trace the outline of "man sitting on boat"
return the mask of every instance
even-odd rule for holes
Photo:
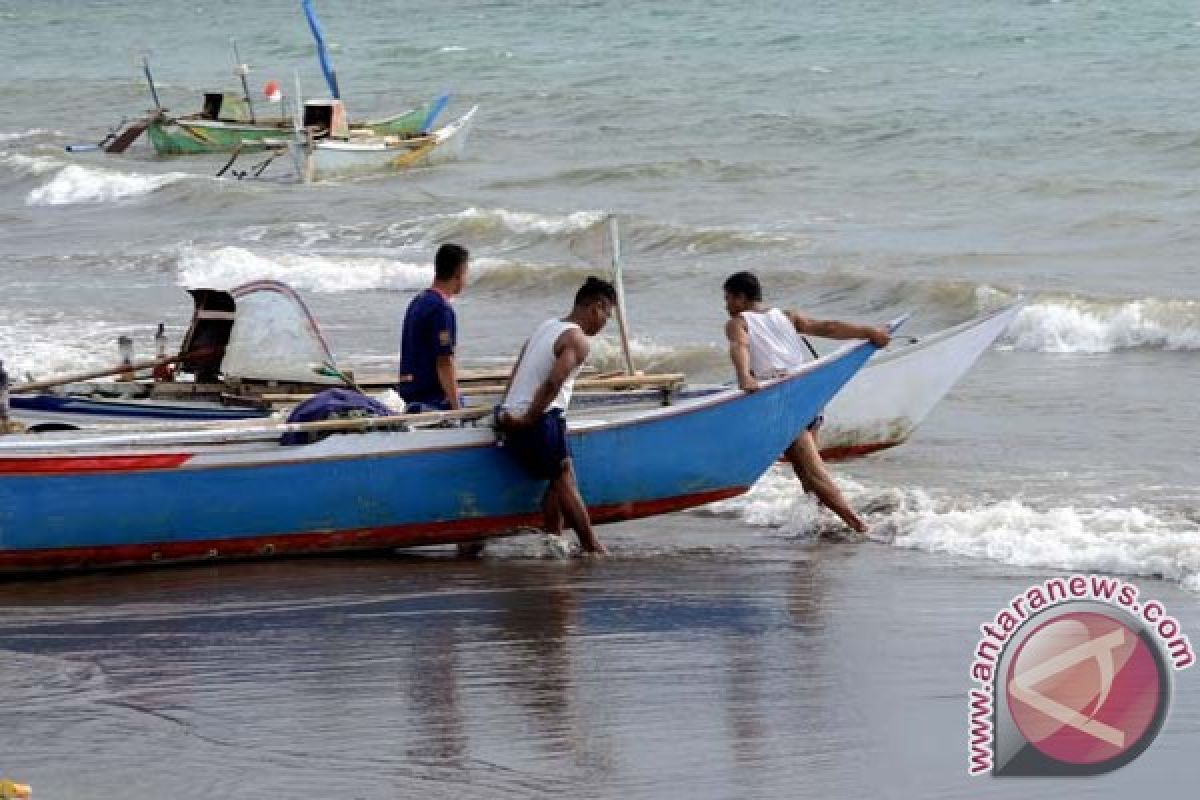
[[[466,249],[456,244],[448,243],[440,247],[435,256],[435,276],[431,287],[417,294],[407,308],[403,324],[398,386],[398,391],[408,404],[408,413],[462,408],[462,399],[459,393],[455,360],[457,339],[456,316],[451,303],[452,298],[461,293],[466,285],[469,255]]]
[[[805,317],[794,311],[765,307],[762,302],[762,290],[758,278],[750,272],[737,272],[724,282],[725,305],[730,318],[725,328],[739,387],[748,392],[759,389],[759,381],[784,375],[809,360],[802,334],[837,339],[867,339],[878,348],[886,347],[891,339],[887,329],[833,320],[818,320]],[[825,466],[818,449],[815,433],[823,418],[819,416],[785,451],[784,457],[792,466],[806,492],[812,493],[856,532],[865,533],[868,526],[848,503]]]
[[[551,535],[561,535],[565,520],[575,531],[584,551],[602,555],[608,552],[595,535],[586,506],[580,494],[573,469],[564,416],[569,405],[575,381],[590,351],[589,339],[604,328],[618,299],[612,283],[590,276],[576,294],[571,312],[564,318],[551,318],[541,323],[523,347],[497,414],[497,425],[505,435],[504,448],[532,478],[550,481],[543,497],[544,528]]]

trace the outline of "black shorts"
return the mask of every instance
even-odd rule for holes
[[[507,431],[503,442],[504,448],[531,477],[541,480],[551,480],[561,475],[563,462],[570,457],[565,420],[562,410],[554,409],[545,413],[531,426]]]

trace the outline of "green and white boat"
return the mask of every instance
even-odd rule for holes
[[[158,155],[185,155],[259,151],[267,148],[267,140],[277,140],[282,136],[290,136],[295,126],[291,117],[254,118],[246,98],[240,94],[212,92],[205,94],[203,111],[183,117],[172,117],[165,113],[157,113],[148,123],[146,130]],[[411,136],[426,133],[422,128],[437,100],[426,105],[380,119],[350,122],[351,132],[377,136]]]

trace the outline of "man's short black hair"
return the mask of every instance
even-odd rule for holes
[[[467,262],[469,254],[465,248],[459,245],[451,243],[447,243],[440,246],[435,256],[435,278],[440,281],[447,281],[453,279],[457,274],[462,266]]]
[[[613,305],[617,305],[617,294],[612,283],[590,275],[577,292],[574,300],[575,306],[583,306],[602,298],[608,299]]]
[[[723,287],[726,292],[744,297],[751,302],[762,302],[762,290],[759,280],[753,273],[742,271],[729,276],[724,283]]]

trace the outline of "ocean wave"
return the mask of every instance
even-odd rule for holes
[[[22,131],[18,131],[0,132],[0,142],[14,141],[41,136],[56,135],[61,135],[61,131],[56,131],[40,128],[33,128]]]
[[[726,351],[718,345],[670,345],[658,343],[651,339],[640,337],[633,337],[630,342],[630,349],[635,369],[648,372],[674,372],[691,373],[723,364],[727,361]],[[601,335],[592,339],[591,350],[588,363],[602,372],[623,370],[625,366],[623,352],[618,338],[613,335]]]
[[[433,263],[410,262],[382,256],[306,253],[262,253],[235,246],[226,246],[214,249],[185,246],[179,253],[177,261],[178,284],[182,286],[227,289],[256,280],[268,279],[279,280],[298,290],[329,293],[381,290],[386,291],[412,291],[427,287],[433,279]],[[516,264],[504,259],[480,257],[471,261],[473,279],[483,287],[495,278],[503,287],[511,284],[513,274],[520,274],[525,281],[544,282],[546,270],[535,266]]]
[[[502,208],[486,209],[472,207],[445,218],[453,225],[457,223],[462,233],[480,233],[552,236],[561,236],[581,233],[592,229],[605,219],[606,212],[582,210],[563,215],[556,215],[507,210]]]
[[[319,292],[345,292],[384,289],[395,290],[414,290],[428,286],[433,276],[433,265],[411,263],[380,257],[361,257],[283,253],[261,254],[236,246],[227,246],[216,249],[183,248],[178,259],[178,283],[183,286],[227,289],[256,280],[271,279],[282,281],[297,289]]]
[[[1189,351],[1200,350],[1200,301],[1149,299],[1126,301],[1098,301],[1070,297],[1061,299],[1045,298],[1026,306],[1017,317],[1002,340],[1003,345],[1015,350],[1051,353],[1098,354],[1133,349]]]
[[[104,321],[84,318],[77,313],[60,312],[6,318],[4,324],[0,326],[0,352],[6,369],[14,383],[24,383],[28,374],[36,379],[116,364],[115,338],[128,330]]]
[[[1023,568],[1093,572],[1162,578],[1200,592],[1200,524],[1170,512],[1132,507],[1038,506],[1014,497],[996,501],[945,496],[918,488],[877,490],[842,476],[837,479],[848,500],[866,516],[873,538],[901,548],[996,561]],[[708,506],[697,513],[735,517],[751,525],[776,528],[789,535],[812,536],[843,530],[841,522],[804,493],[790,471],[778,466],[766,475],[744,496]]]
[[[191,177],[185,173],[147,174],[118,172],[75,165],[64,166],[46,185],[31,190],[25,203],[30,206],[52,206],[78,204],[89,204],[111,202],[149,194],[163,187]]]
[[[634,221],[623,227],[621,239],[640,252],[651,254],[705,255],[721,255],[733,253],[759,254],[764,250],[782,249],[806,252],[811,243],[810,237],[799,233],[780,231],[741,230],[732,228],[698,227]]]
[[[21,177],[41,175],[62,167],[65,163],[58,159],[46,156],[31,156],[26,154],[2,152],[0,156],[0,163],[9,168],[12,172]]]
[[[793,168],[753,162],[731,162],[718,159],[690,158],[668,161],[621,163],[574,168],[540,176],[496,181],[488,186],[495,190],[571,185],[583,187],[614,183],[623,184],[633,181],[659,181],[683,178],[690,178],[732,183],[778,176],[788,174]]]

